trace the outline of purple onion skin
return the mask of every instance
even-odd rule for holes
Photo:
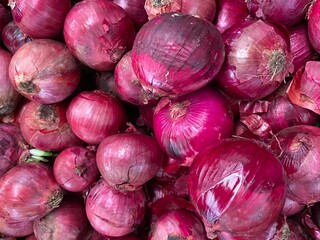
[[[286,180],[283,168],[281,164],[272,153],[250,140],[229,139],[216,146],[210,147],[198,154],[193,164],[190,169],[189,178],[189,192],[190,198],[202,220],[204,224],[209,238],[215,236],[216,231],[237,235],[250,234],[255,234],[267,230],[278,218],[282,210],[286,195]]]
[[[16,24],[14,21],[11,21],[5,26],[2,32],[2,40],[4,44],[11,53],[15,53],[17,50],[19,48],[24,44],[30,41],[32,41],[32,38],[31,38],[21,31],[21,30]]]
[[[135,35],[135,30],[133,24],[123,8],[110,1],[100,0],[91,0],[89,1],[82,1],[78,3],[69,11],[64,24],[64,38],[69,49],[75,57],[88,66],[96,70],[103,71],[113,70],[115,68],[116,64],[127,51],[131,50]],[[91,18],[91,22],[87,20]]]
[[[28,236],[24,239],[27,240],[37,240],[36,236],[33,234],[32,234]]]
[[[119,237],[113,237],[105,236],[101,234],[94,229],[90,226],[91,227],[88,227],[86,232],[82,239],[83,240],[139,240],[141,239],[131,234]]]
[[[4,6],[0,4],[0,40],[2,39],[1,36],[1,34],[5,26],[11,21],[12,21],[12,17],[10,13]]]
[[[214,25],[209,22],[196,17],[180,13],[165,13],[154,18],[144,25],[138,33],[136,37],[132,51],[132,61],[133,69],[145,90],[156,96],[163,97],[163,96],[176,97],[199,89],[213,80],[221,68],[224,58],[224,46],[221,35]]]
[[[35,38],[52,38],[58,35],[62,31],[65,18],[71,7],[71,0],[53,0],[49,1],[33,0],[27,2],[22,0],[9,0],[9,5],[11,8],[11,12],[14,20],[21,30],[29,36]]]
[[[1,236],[2,235],[10,236],[11,237],[24,237],[33,233],[33,221],[28,221],[22,222],[24,221],[14,222],[11,223],[7,221],[6,220],[4,217],[0,217],[0,238],[2,240],[4,239]]]
[[[313,3],[309,9],[308,12],[308,34],[310,42],[313,48],[319,53],[320,53],[320,1],[318,0],[314,1],[313,2]]]
[[[292,216],[299,213],[300,212],[305,208],[305,205],[299,203],[288,198],[286,198],[282,212],[283,215],[288,216]]]

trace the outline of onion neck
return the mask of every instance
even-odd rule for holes
[[[188,108],[188,107],[190,104],[190,102],[188,101],[184,101],[182,102],[178,102],[171,105],[169,112],[172,119],[178,119],[183,117],[187,114]]]
[[[168,0],[152,0],[152,6],[155,7],[160,7],[164,6],[168,4]]]
[[[45,104],[43,104],[40,106],[39,113],[39,118],[43,120],[46,120],[51,122],[55,122],[55,121],[57,117],[57,115],[54,109],[54,106]]]
[[[271,79],[274,79],[274,77],[285,70],[286,66],[286,57],[285,53],[281,50],[273,50],[271,53],[270,60],[268,66],[269,69],[271,73]]]

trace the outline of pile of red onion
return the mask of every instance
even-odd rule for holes
[[[0,239],[23,240],[77,240],[176,240],[180,239],[211,240],[297,240],[320,239],[320,0],[107,0],[0,0]]]

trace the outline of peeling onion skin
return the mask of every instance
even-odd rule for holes
[[[63,33],[67,46],[74,56],[89,67],[101,71],[107,71],[115,69],[116,64],[127,51],[131,50],[135,35],[135,31],[134,26],[124,10],[122,8],[111,1],[101,0],[91,0],[89,1],[82,1],[76,4],[69,12],[65,20]]]
[[[104,235],[112,237],[121,237],[133,232],[142,221],[144,217],[146,209],[146,198],[143,190],[129,191],[119,191],[110,186],[101,178],[89,191],[86,202],[86,211],[90,224],[99,232]]]
[[[2,217],[0,217],[0,238],[1,240],[5,240],[1,236],[4,235],[12,237],[24,237],[33,233],[33,221],[29,221],[21,222],[22,221],[17,222],[13,222],[11,223],[7,221]]]
[[[320,53],[320,1],[318,0],[314,0],[308,11],[308,34],[310,42],[314,49],[319,53]]]
[[[62,31],[65,18],[71,7],[71,0],[52,0],[48,1],[36,0],[31,0],[27,2],[23,0],[9,0],[8,4],[11,8],[11,12],[14,20],[21,30],[29,36],[35,38],[52,38],[58,35]]]
[[[292,216],[302,211],[305,207],[305,205],[299,203],[290,199],[291,198],[286,198],[283,209],[282,210],[282,214],[286,216]]]
[[[136,37],[132,51],[132,62],[133,68],[144,89],[154,95],[160,97],[168,96],[175,97],[197,90],[212,81],[219,71],[223,63],[224,57],[224,44],[220,33],[213,24],[209,22],[196,17],[180,13],[165,13],[150,20],[141,28]]]
[[[10,223],[32,221],[41,218],[53,210],[53,209],[58,207],[63,198],[63,191],[59,185],[55,180],[53,174],[52,169],[48,166],[41,163],[34,162],[30,163],[22,163],[17,165],[8,171],[0,180],[0,216]]]
[[[208,238],[216,236],[216,231],[229,233],[236,235],[252,235],[266,230],[276,221],[282,210],[286,195],[286,180],[283,168],[281,164],[272,153],[250,140],[229,139],[216,146],[210,147],[198,154],[190,168],[189,179],[189,192],[190,198],[198,213],[201,217],[206,229]]]
[[[65,45],[54,40],[46,39],[37,39],[24,44],[24,45],[19,48],[12,58],[9,67],[9,76],[12,83],[16,90],[22,95],[30,100],[46,104],[56,103],[64,100],[74,92],[80,81],[80,77],[81,73],[80,66],[76,60],[69,51]]]

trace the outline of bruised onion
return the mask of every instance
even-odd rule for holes
[[[161,147],[168,156],[179,160],[182,165],[188,166],[192,163],[193,159],[201,150],[209,145],[217,143],[222,139],[226,138],[231,136],[233,128],[233,118],[231,110],[227,102],[218,91],[205,87],[199,90],[174,99],[162,98],[156,108],[153,119],[153,126],[155,137]]]
[[[66,44],[74,56],[88,66],[96,70],[103,71],[112,70],[124,54],[131,49],[135,35],[134,27],[130,19],[122,8],[111,1],[99,0],[92,0],[88,1],[82,1],[73,6],[67,15],[65,20],[63,32]]]
[[[226,59],[222,68],[217,77],[219,87],[227,94],[235,98],[246,100],[256,100],[267,96],[277,89],[284,80],[288,73],[293,71],[292,58],[289,46],[289,38],[284,31],[282,32],[275,26],[261,20],[247,20],[230,28],[224,32],[223,37],[226,47]]]
[[[189,178],[189,192],[190,198],[202,220],[204,224],[209,238],[215,236],[217,231],[224,232],[236,235],[255,234],[268,229],[277,219],[280,215],[286,196],[286,180],[282,165],[273,154],[263,147],[250,140],[231,139],[225,140],[216,146],[212,146],[199,153],[190,169]]]
[[[46,39],[36,39],[21,46],[14,55],[11,60],[9,67],[9,76],[13,85],[20,94],[31,100],[46,104],[57,103],[67,98],[78,86],[80,79],[80,67],[65,45],[54,40]]]
[[[145,204],[146,198],[143,190],[129,191],[119,191],[110,186],[102,178],[89,191],[86,202],[86,212],[90,223],[99,233],[112,237],[118,237],[126,235],[133,232],[142,221],[144,217],[146,208]]]
[[[32,0],[27,2],[22,0],[9,0],[8,5],[10,6],[12,15],[14,20],[21,30],[29,36],[35,38],[52,38],[56,36],[61,32],[63,28],[63,24],[66,16],[71,7],[71,0],[52,0],[48,1],[36,0]]]
[[[138,33],[135,39],[132,51],[132,62],[133,68],[143,88],[148,92],[156,96],[163,97],[163,96],[176,97],[196,90],[211,82],[221,68],[224,58],[224,46],[221,35],[214,25],[209,22],[190,15],[179,13],[164,13],[152,19],[143,26]]]
[[[124,127],[127,118],[126,113],[120,101],[111,94],[98,90],[90,91],[85,91],[81,92],[73,98],[68,106],[66,116],[72,130],[78,137],[89,144],[98,144],[106,137],[116,133]]]
[[[32,221],[41,218],[53,210],[53,209],[58,207],[63,198],[63,192],[59,185],[55,181],[51,167],[41,163],[33,162],[31,163],[22,163],[17,165],[4,174],[0,180],[0,216],[10,223],[14,223]]]
[[[52,104],[41,104],[33,101],[29,101],[23,106],[23,110],[21,113],[20,128],[23,136],[30,145],[36,148],[46,151],[60,151],[70,146],[78,145],[83,143],[72,131],[66,117],[67,105],[65,102],[63,102]]]
[[[320,53],[320,1],[318,0],[314,0],[308,11],[308,23],[307,21],[308,27],[308,34],[310,42],[314,49],[319,53]]]
[[[272,150],[281,162],[285,170],[288,179],[287,190],[287,197],[301,204],[310,205],[320,200],[320,167],[319,150],[316,146],[320,140],[320,128],[314,126],[304,125],[298,125],[296,126],[288,127],[278,132],[272,140],[270,144]]]

